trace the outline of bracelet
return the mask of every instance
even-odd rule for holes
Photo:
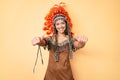
[[[46,38],[43,38],[43,40],[45,43],[46,46],[47,42]]]

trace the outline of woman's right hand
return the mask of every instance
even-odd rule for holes
[[[42,42],[41,41],[40,37],[34,37],[32,40],[32,44],[33,46],[38,45]]]

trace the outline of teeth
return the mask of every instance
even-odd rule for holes
[[[65,31],[64,30],[64,28],[59,28],[58,30],[61,32]]]
[[[64,29],[59,29],[62,30]]]

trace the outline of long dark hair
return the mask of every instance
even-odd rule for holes
[[[63,19],[66,24],[66,28],[64,32],[65,35],[68,35],[69,39],[69,45],[70,51],[69,49],[70,54],[70,58],[72,58],[72,47],[71,43],[72,33],[70,30],[70,28],[69,23],[65,20]],[[58,32],[56,28],[55,23],[54,24],[54,30],[55,42],[55,46],[56,44],[55,49],[55,60],[58,61],[59,61],[59,54],[58,41],[57,36]]]

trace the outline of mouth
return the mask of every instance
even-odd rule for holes
[[[63,29],[65,28],[62,28],[58,30],[62,31],[65,30]]]
[[[64,28],[60,28],[59,31],[64,31],[65,29]]]

